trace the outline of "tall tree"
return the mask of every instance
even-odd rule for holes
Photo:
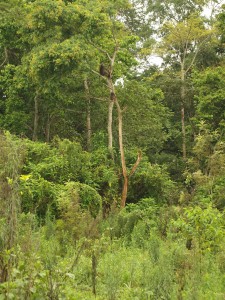
[[[99,72],[102,79],[106,84],[109,93],[108,110],[108,149],[111,156],[113,159],[113,130],[112,126],[113,122],[113,109],[116,105],[118,120],[118,138],[120,155],[123,178],[123,189],[121,199],[121,207],[124,207],[126,202],[128,186],[128,180],[129,176],[127,170],[124,147],[123,136],[123,109],[121,106],[121,102],[118,97],[115,84],[116,80],[121,76],[124,76],[135,61],[131,51],[135,46],[136,39],[121,22],[118,18],[119,14],[123,9],[127,8],[128,3],[121,3],[116,1],[113,5],[110,1],[103,7],[102,7],[98,16],[100,20],[105,20],[97,28],[92,25],[88,39],[89,43],[93,46],[93,48],[98,50],[101,55],[101,59],[99,63]],[[131,172],[132,174],[137,167],[141,158],[141,154],[139,152],[137,160]],[[98,19],[96,23],[100,23]],[[98,73],[95,69],[94,73]],[[101,32],[101,34],[95,34]]]
[[[165,58],[169,64],[176,64],[179,69],[178,74],[180,81],[180,102],[182,137],[182,147],[183,159],[186,160],[187,153],[186,152],[186,141],[185,118],[185,100],[187,92],[186,88],[187,86],[186,81],[189,73],[191,69],[194,65],[196,61],[197,56],[203,46],[210,38],[212,34],[211,30],[205,28],[203,21],[200,17],[192,14],[189,18],[183,21],[176,24],[175,25],[171,22],[166,23],[163,28],[164,37],[161,45],[161,49],[164,54],[165,52]]]

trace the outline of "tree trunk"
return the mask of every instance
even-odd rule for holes
[[[5,56],[3,61],[0,66],[1,67],[4,65],[9,63],[8,51],[6,47],[4,47],[4,52]]]
[[[185,120],[185,111],[184,107],[185,99],[185,72],[182,65],[181,70],[181,117],[182,135],[182,151],[183,159],[186,160],[186,137]]]
[[[93,250],[92,255],[92,291],[95,296],[96,296],[96,289],[97,273],[97,259],[95,254]]]
[[[121,208],[125,207],[127,197],[128,187],[128,178],[126,164],[124,151],[123,142],[123,132],[122,128],[123,124],[122,115],[122,111],[118,102],[117,98],[115,96],[116,107],[117,105],[118,119],[118,127],[119,141],[119,145],[121,160],[122,170],[124,182],[123,183],[123,188],[121,200]]]
[[[32,139],[33,141],[37,141],[38,124],[39,116],[39,103],[38,94],[36,94],[34,100],[34,120],[33,131],[33,135]]]
[[[116,95],[114,86],[113,82],[110,77],[110,79],[108,79],[108,85],[110,92],[110,105],[109,118],[111,122],[111,123],[108,123],[109,137],[109,141],[112,142],[112,111],[113,109],[114,103],[116,104],[118,117],[118,128],[119,146],[121,162],[123,178],[123,187],[121,199],[121,208],[124,208],[126,203],[128,188],[129,177],[130,176],[134,173],[140,161],[141,157],[141,152],[139,152],[138,157],[138,158],[132,169],[130,173],[130,175],[127,174],[127,170],[125,157],[123,141],[123,112],[121,108]],[[113,149],[108,149],[112,151],[111,153],[113,154]]]
[[[92,134],[91,121],[91,101],[89,89],[87,78],[85,78],[84,83],[85,91],[86,95],[87,109],[86,125],[87,131],[87,150],[90,151],[91,151],[91,138]]]
[[[48,114],[46,125],[46,131],[45,129],[46,133],[45,131],[46,138],[46,142],[49,143],[50,141],[50,134],[51,120],[51,116]]]
[[[112,129],[113,119],[113,110],[115,101],[114,97],[115,93],[113,83],[111,79],[108,79],[107,81],[110,92],[110,96],[108,106],[108,128],[107,126],[108,132],[108,149],[112,159],[114,160],[113,147],[113,133]],[[112,96],[113,94],[113,98]]]
[[[182,104],[181,111],[181,115],[182,131],[182,147],[183,159],[186,160],[186,137],[185,122],[185,111],[183,106]]]
[[[115,97],[115,102],[117,107],[118,117],[118,126],[119,140],[119,144],[121,159],[122,170],[124,182],[123,183],[123,188],[121,200],[121,208],[124,208],[126,204],[128,189],[129,178],[133,175],[137,168],[141,160],[141,157],[142,155],[140,150],[138,154],[137,160],[133,166],[131,171],[130,174],[127,174],[127,170],[125,156],[123,142],[123,120],[122,111],[116,96]]]
[[[107,82],[108,88],[110,92],[109,104],[108,109],[108,149],[111,156],[114,161],[113,150],[113,135],[112,131],[113,115],[113,110],[114,104],[116,104],[118,116],[118,125],[119,145],[120,155],[122,168],[123,180],[124,180],[123,185],[123,189],[121,199],[121,208],[125,207],[127,197],[128,187],[128,181],[129,177],[134,173],[140,161],[141,157],[140,151],[138,155],[138,158],[131,171],[129,176],[127,172],[124,149],[123,142],[123,123],[122,114],[123,112],[118,101],[115,91],[115,89],[112,78],[113,74],[113,70],[117,52],[119,48],[116,44],[115,50],[112,57],[106,52],[102,50],[101,52],[105,53],[108,58],[110,62],[110,67],[106,75],[101,72],[100,73],[101,76],[104,77]]]
[[[109,99],[108,110],[108,129],[107,127],[108,131],[108,149],[110,154],[112,158],[114,157],[113,152],[113,140],[112,127],[113,113],[114,101],[110,100]]]

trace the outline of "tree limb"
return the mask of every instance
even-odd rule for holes
[[[6,46],[4,49],[5,57],[3,61],[0,66],[1,68],[8,60],[8,54]]]
[[[185,74],[187,74],[189,70],[190,70],[193,65],[200,50],[202,46],[203,45],[204,45],[205,42],[211,38],[211,34],[210,36],[207,36],[202,42],[202,43],[201,42],[198,48],[197,48],[193,58],[188,68],[186,69]]]
[[[140,149],[138,152],[138,156],[136,161],[133,167],[132,168],[131,173],[130,171],[129,177],[131,177],[133,175],[137,168],[140,162],[142,157],[142,153]]]
[[[96,45],[91,41],[89,40],[88,42],[95,48],[100,52],[104,53],[106,56],[107,54],[107,56],[111,62],[111,58],[112,59],[107,51],[101,48]]]

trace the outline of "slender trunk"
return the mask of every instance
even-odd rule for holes
[[[131,171],[129,176],[127,173],[127,169],[126,165],[124,149],[123,144],[123,123],[122,114],[123,112],[121,108],[116,95],[114,86],[112,78],[113,74],[113,70],[116,57],[118,50],[118,45],[116,45],[115,50],[112,57],[104,51],[102,51],[106,54],[110,61],[110,67],[107,74],[103,74],[100,70],[100,74],[107,80],[107,84],[110,92],[110,96],[108,108],[108,149],[111,156],[114,161],[113,152],[113,135],[112,131],[113,111],[114,104],[116,104],[118,116],[118,126],[119,144],[120,154],[122,169],[123,178],[124,180],[123,185],[123,189],[121,199],[121,208],[125,207],[127,197],[128,189],[128,182],[129,178],[135,171],[140,161],[141,157],[140,151],[138,155],[138,158]]]
[[[93,250],[92,255],[92,291],[95,296],[96,296],[96,283],[97,279],[96,281],[97,277],[97,259],[95,254]]]
[[[1,67],[4,65],[9,63],[8,51],[6,47],[5,46],[4,51],[5,56],[3,61],[0,66]]]
[[[107,81],[110,92],[110,97],[108,105],[108,127],[107,125],[108,133],[108,149],[112,159],[114,160],[113,147],[113,133],[112,129],[113,119],[113,110],[115,101],[114,97],[115,93],[113,84],[111,79],[108,79]]]
[[[122,128],[123,124],[122,115],[122,111],[118,102],[117,98],[115,99],[117,108],[118,116],[118,128],[119,140],[119,144],[121,159],[122,171],[124,180],[123,184],[123,188],[121,200],[121,208],[125,207],[127,197],[128,187],[128,178],[126,164],[124,151],[123,142],[123,132]]]
[[[112,130],[113,114],[114,100],[113,102],[110,98],[108,106],[108,129],[107,127],[108,131],[108,148],[109,152],[113,158],[113,137]]]
[[[128,185],[128,178],[126,165],[124,149],[123,144],[123,128],[122,111],[115,93],[115,90],[113,82],[111,78],[107,78],[109,79],[107,81],[110,93],[110,97],[108,111],[108,147],[113,159],[113,151],[112,144],[113,140],[112,129],[112,120],[113,110],[114,104],[116,104],[118,116],[118,125],[119,145],[121,159],[122,171],[124,181],[123,184],[123,188],[121,200],[121,208],[125,207],[127,197]]]
[[[185,122],[185,111],[183,105],[181,108],[181,115],[182,131],[182,147],[183,159],[186,160],[186,137]]]
[[[87,131],[87,150],[90,151],[91,151],[91,138],[92,134],[91,121],[91,101],[89,89],[87,78],[85,78],[84,83],[85,91],[86,95],[87,109],[86,125]]]
[[[115,98],[115,102],[117,107],[118,117],[118,128],[119,140],[119,144],[121,160],[122,170],[124,182],[123,183],[123,188],[121,200],[121,208],[124,208],[125,206],[127,197],[128,189],[129,178],[133,175],[137,168],[141,160],[141,158],[142,154],[140,150],[138,153],[138,157],[129,174],[128,175],[127,170],[125,156],[123,142],[123,117],[121,108],[118,101],[116,97]]]
[[[186,160],[186,137],[185,120],[185,111],[184,107],[185,99],[185,72],[182,65],[181,70],[181,117],[182,135],[182,149],[183,159]]]
[[[37,141],[38,124],[39,116],[39,103],[38,94],[36,94],[34,100],[34,118],[33,131],[33,135],[32,139],[33,141]]]
[[[51,121],[51,117],[48,113],[48,116],[46,126],[46,142],[49,143],[50,141],[50,133]]]
[[[110,100],[112,104],[113,102],[112,109],[115,102],[115,105],[116,103],[118,118],[118,128],[119,146],[121,162],[123,178],[123,187],[121,199],[121,208],[124,208],[126,203],[128,190],[129,177],[132,176],[139,164],[141,159],[141,152],[139,151],[137,160],[132,169],[129,175],[127,172],[127,170],[125,156],[123,141],[123,112],[118,101],[117,97],[115,93],[115,89],[112,81],[109,82],[110,92]]]

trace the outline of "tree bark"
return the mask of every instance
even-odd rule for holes
[[[134,164],[130,173],[129,175],[127,172],[127,170],[125,156],[123,142],[123,113],[121,109],[120,105],[116,96],[115,97],[115,102],[117,107],[118,119],[118,126],[119,142],[120,154],[121,158],[122,172],[124,181],[123,183],[123,187],[121,199],[121,208],[124,208],[126,204],[128,189],[129,178],[133,175],[137,168],[141,160],[141,151],[139,151],[137,160],[135,164]]]
[[[34,118],[33,131],[33,135],[32,139],[33,141],[37,141],[38,124],[39,116],[39,98],[38,100],[39,95],[37,94],[36,93],[34,100]]]
[[[122,170],[124,182],[123,183],[123,188],[121,200],[121,208],[125,207],[127,197],[128,187],[128,178],[126,164],[124,151],[123,142],[123,131],[122,126],[123,128],[122,111],[118,101],[116,97],[115,96],[116,107],[117,105],[118,121],[118,128],[119,140],[119,144],[121,160]]]
[[[108,149],[110,153],[113,160],[114,160],[113,153],[113,135],[112,131],[113,117],[113,108],[115,103],[117,108],[118,120],[118,125],[119,145],[120,155],[122,168],[123,180],[123,187],[121,199],[121,208],[125,207],[127,197],[129,176],[130,176],[134,173],[141,160],[141,152],[139,152],[137,160],[128,176],[127,170],[124,150],[123,141],[123,113],[116,95],[115,90],[114,84],[112,78],[114,65],[116,57],[118,50],[118,45],[116,45],[112,58],[105,50],[99,49],[102,52],[108,57],[110,63],[110,67],[106,75],[99,73],[107,82],[108,88],[110,93],[108,109]]]
[[[185,161],[187,156],[186,153],[186,136],[185,121],[185,111],[183,106],[182,104],[181,111],[181,115],[182,131],[182,150],[183,158]]]
[[[92,255],[92,291],[95,296],[96,296],[96,289],[97,273],[97,259],[95,254],[93,250]]]
[[[186,153],[186,136],[185,119],[185,110],[184,106],[185,100],[185,71],[183,67],[183,65],[181,65],[181,118],[182,136],[182,152],[183,158],[185,161],[187,156]]]
[[[115,95],[115,92],[113,83],[111,78],[108,78],[107,81],[108,86],[110,93],[109,101],[108,106],[108,124],[107,128],[108,132],[108,149],[112,159],[114,160],[113,147],[113,110],[115,102],[114,96],[112,97],[111,95]]]
[[[87,110],[86,122],[87,136],[87,150],[90,151],[91,151],[91,138],[92,134],[91,119],[91,100],[90,93],[89,89],[88,82],[87,78],[84,79],[84,84],[86,96]]]
[[[114,100],[113,102],[110,98],[109,100],[108,109],[108,128],[107,126],[108,134],[108,148],[109,152],[113,158],[113,137],[112,128],[113,118],[113,114]]]
[[[49,143],[50,141],[50,134],[51,120],[51,116],[48,114],[46,125],[45,133],[46,137],[46,142]]]

